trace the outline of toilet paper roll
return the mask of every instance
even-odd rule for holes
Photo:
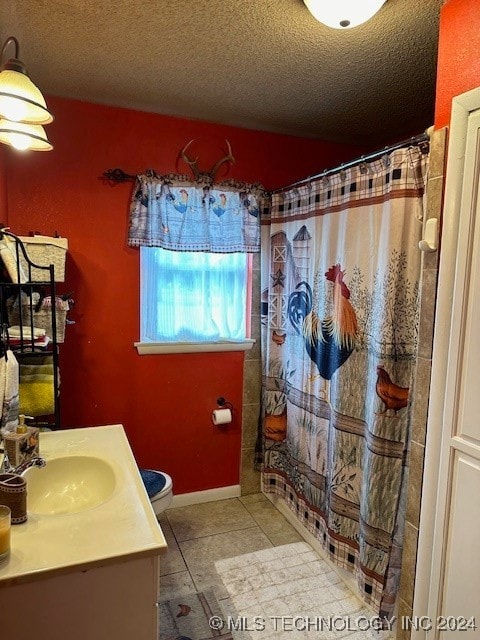
[[[212,412],[212,420],[215,425],[227,424],[232,422],[232,414],[230,409],[217,409]]]

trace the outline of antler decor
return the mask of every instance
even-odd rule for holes
[[[190,167],[196,180],[211,183],[215,182],[215,177],[221,165],[227,162],[232,164],[236,161],[232,154],[231,146],[228,140],[225,140],[228,150],[227,154],[216,162],[208,172],[201,172],[198,166],[198,157],[191,161],[186,154],[188,148],[195,139],[191,139],[180,152],[181,157]]]

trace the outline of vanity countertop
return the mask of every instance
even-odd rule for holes
[[[86,570],[94,567],[121,562],[140,557],[159,555],[167,547],[166,542],[151,505],[122,425],[108,425],[40,433],[40,455],[47,460],[67,456],[96,456],[104,459],[113,467],[116,483],[114,492],[104,503],[77,513],[57,515],[41,515],[29,513],[27,523],[12,526],[10,558],[5,562],[0,563],[0,587],[35,580],[55,574]],[[28,483],[27,479],[27,513],[28,509]]]

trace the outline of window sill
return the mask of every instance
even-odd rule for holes
[[[255,339],[244,339],[246,340],[235,341],[209,342],[166,343],[166,342],[157,343],[151,342],[138,342],[134,343],[139,355],[182,353],[216,352],[239,351],[250,351],[255,343]]]

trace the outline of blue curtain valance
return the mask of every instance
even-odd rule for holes
[[[128,242],[129,246],[147,246],[179,251],[203,251],[219,253],[244,252],[260,252],[260,213],[264,205],[264,193],[258,185],[236,185],[232,183],[224,183],[216,185],[204,185],[184,180],[169,180],[164,177],[144,174],[137,176],[136,185],[131,203]]]

